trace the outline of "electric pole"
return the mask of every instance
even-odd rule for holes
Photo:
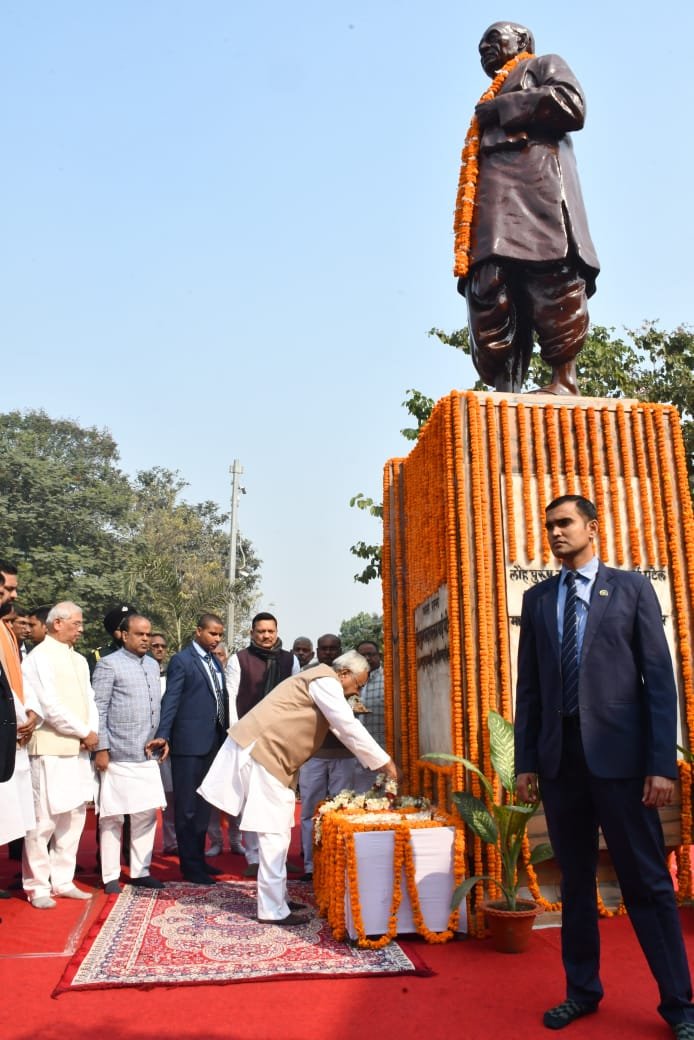
[[[236,458],[229,470],[231,477],[231,493],[229,567],[229,597],[226,638],[230,653],[234,651],[235,621],[235,597],[238,537],[238,502],[240,494],[245,493],[245,489],[241,486],[240,479],[244,469]]]

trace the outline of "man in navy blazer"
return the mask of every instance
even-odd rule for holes
[[[660,991],[659,1011],[680,1040],[694,1040],[694,1011],[688,966],[657,808],[671,804],[676,776],[676,687],[659,604],[649,581],[640,574],[607,568],[594,553],[598,525],[595,505],[581,496],[563,495],[546,506],[546,526],[552,551],[563,564],[560,574],[526,591],[522,608],[515,718],[517,790],[520,801],[543,801],[550,839],[562,874],[562,954],[567,983],[566,1000],[544,1013],[544,1025],[556,1030],[597,1009],[603,994],[600,978],[596,880],[598,857],[598,827],[602,827],[630,919]]]
[[[223,637],[224,627],[222,620],[215,614],[207,613],[200,617],[192,643],[172,657],[168,665],[166,690],[161,702],[161,716],[155,739],[148,744],[149,748],[163,747],[162,759],[171,751],[175,822],[180,867],[184,879],[196,884],[211,885],[220,871],[205,861],[204,853],[206,832],[209,823],[210,805],[197,794],[197,790],[225,738],[229,723],[229,703],[224,674],[213,652]]]

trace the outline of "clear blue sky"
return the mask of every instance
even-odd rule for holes
[[[409,450],[398,430],[409,422],[401,404],[410,386],[437,397],[472,384],[474,375],[466,358],[425,335],[433,324],[450,330],[465,324],[465,308],[451,275],[451,221],[461,147],[474,103],[488,83],[476,57],[479,37],[490,22],[509,17],[533,28],[539,53],[558,52],[572,65],[588,96],[588,123],[574,140],[592,232],[603,267],[591,312],[593,321],[622,328],[659,318],[664,329],[692,321],[692,85],[690,45],[694,30],[691,2],[650,6],[529,2],[500,7],[449,0],[253,0],[3,0],[0,4],[1,190],[0,335],[5,357],[2,408],[43,408],[51,415],[111,429],[127,473],[158,464],[178,469],[189,482],[190,500],[210,498],[227,508],[230,462],[238,456],[246,470],[239,522],[264,561],[262,606],[277,612],[285,644],[301,633],[314,637],[360,610],[380,610],[380,589],[354,584],[350,543],[380,539],[377,523],[347,504],[359,490],[380,499],[383,462]]]

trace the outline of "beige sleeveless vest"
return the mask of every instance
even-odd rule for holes
[[[308,687],[311,681],[323,677],[337,678],[333,669],[326,665],[318,665],[284,680],[247,714],[229,730],[229,735],[243,748],[256,741],[251,756],[286,786],[295,786],[298,768],[306,762],[321,745],[329,728],[328,722],[309,696]]]

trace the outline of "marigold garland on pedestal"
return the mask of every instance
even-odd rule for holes
[[[638,567],[641,563],[641,551],[639,530],[636,520],[636,514],[633,489],[633,467],[629,442],[626,426],[626,415],[624,406],[621,402],[616,405],[616,413],[624,480],[624,484],[629,534],[629,549],[633,566]],[[617,498],[615,505],[619,502]]]
[[[544,408],[545,431],[550,461],[551,493],[553,500],[561,495],[560,475],[562,468],[560,460],[559,443],[556,422],[556,410],[554,404],[546,404]]]
[[[581,408],[573,408],[574,426],[576,435],[578,463],[581,494],[591,501],[593,497],[590,480],[590,469],[587,443],[586,420],[585,414]]]
[[[559,417],[562,440],[563,453],[564,457],[564,467],[566,478],[566,493],[571,494],[576,493],[576,484],[575,461],[570,409],[564,407],[560,407],[559,412]]]
[[[535,466],[539,516],[543,519],[547,502],[546,491],[546,478],[545,449],[542,422],[542,415],[538,407],[534,407],[531,412],[535,453]],[[540,523],[540,527],[542,551],[542,559],[545,564],[549,561],[551,554],[547,532],[544,523]]]
[[[644,417],[646,433],[646,442],[652,486],[659,560],[660,566],[667,566],[668,557],[667,542],[667,533],[665,527],[663,504],[659,486],[658,475],[660,466],[657,453],[656,436],[653,411],[652,407],[646,407],[641,410]]]
[[[526,556],[528,561],[534,561],[536,553],[534,535],[534,522],[530,490],[532,477],[531,472],[527,428],[525,414],[525,406],[519,402],[517,406],[517,414],[519,449],[521,468],[524,514],[526,534]]]
[[[636,469],[640,496],[641,510],[641,528],[644,536],[647,563],[649,567],[654,567],[656,563],[655,550],[653,535],[653,524],[650,505],[648,475],[641,422],[642,411],[638,406],[631,410],[632,437],[636,459]]]
[[[507,554],[509,562],[515,562],[517,558],[515,505],[515,499],[513,481],[513,470],[509,424],[509,408],[508,401],[503,399],[499,405],[503,459],[505,498],[505,508],[507,539]]]
[[[604,475],[602,460],[602,455],[595,408],[591,405],[586,411],[593,473],[594,499],[599,521],[605,522],[606,517],[605,506]],[[609,563],[610,557],[608,539],[604,538],[600,542],[600,555],[603,562]]]
[[[608,465],[608,472],[611,501],[613,505],[612,514],[615,548],[615,557],[617,565],[621,567],[624,563],[625,559],[621,515],[619,507],[619,474],[611,420],[609,411],[605,409],[602,413],[602,421]]]

